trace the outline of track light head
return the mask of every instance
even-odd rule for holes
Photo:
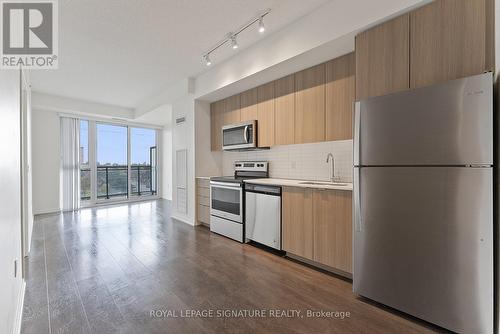
[[[205,61],[206,66],[211,66],[212,64],[212,63],[209,57],[209,54],[207,54],[203,56],[203,60]]]
[[[236,39],[236,35],[232,34],[231,33],[230,40],[230,44],[233,50],[234,49],[238,49],[239,46]]]
[[[265,32],[265,28],[263,20],[263,16],[260,16],[259,21],[259,30],[258,28],[259,33],[263,33]]]

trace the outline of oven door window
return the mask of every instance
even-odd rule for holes
[[[211,208],[220,211],[232,214],[240,217],[241,212],[240,203],[240,193],[241,189],[238,188],[234,189],[223,188],[212,186],[212,197]]]

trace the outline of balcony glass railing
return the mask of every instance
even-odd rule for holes
[[[112,165],[108,166],[97,166],[97,199],[106,199],[122,197],[128,197],[128,169],[126,165]],[[156,190],[155,178],[156,168],[149,165],[133,165],[130,167],[131,175],[131,196],[156,195]],[[90,200],[91,196],[91,174],[90,169],[82,168],[80,172],[81,200]]]
[[[97,166],[97,198],[100,199],[106,198],[107,199],[114,197],[127,197],[128,193],[128,170],[127,166],[114,165],[112,166]]]
[[[131,194],[136,196],[149,195],[156,195],[156,187],[154,183],[155,168],[150,165],[131,165]]]
[[[91,173],[90,168],[86,167],[82,167],[80,170],[80,188],[81,200],[90,200],[91,198]]]

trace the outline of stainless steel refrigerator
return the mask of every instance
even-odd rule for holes
[[[493,173],[493,77],[490,72],[436,85],[363,100],[356,102],[354,120],[354,174],[353,215],[354,219],[353,288],[355,293],[458,333],[493,333],[494,320]]]

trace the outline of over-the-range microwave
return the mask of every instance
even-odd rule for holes
[[[253,120],[235,124],[228,125],[222,126],[222,146],[223,150],[228,150],[251,149],[257,147],[257,120]]]

